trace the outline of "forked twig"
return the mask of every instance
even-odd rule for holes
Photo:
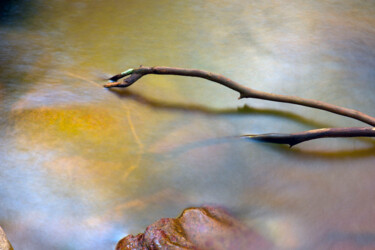
[[[191,69],[167,67],[142,67],[127,70],[110,78],[110,82],[103,86],[107,88],[118,87],[128,87],[144,76],[149,74],[168,75],[176,75],[203,78],[218,83],[231,89],[239,93],[241,98],[254,98],[278,102],[290,103],[309,107],[327,111],[343,116],[349,117],[363,122],[373,127],[359,127],[337,128],[327,128],[307,131],[291,134],[275,134],[246,135],[244,136],[258,141],[282,144],[288,144],[292,146],[302,142],[314,139],[332,137],[375,137],[375,118],[356,110],[346,108],[319,101],[315,100],[292,96],[273,94],[249,88],[221,75],[197,69]],[[125,77],[122,83],[116,81]]]

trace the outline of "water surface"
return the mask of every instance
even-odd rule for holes
[[[237,94],[219,85],[200,79],[169,76],[147,76],[127,90],[110,91],[101,87],[100,76],[114,74],[139,65],[199,68],[222,74],[255,89],[316,99],[351,108],[374,115],[375,68],[375,4],[371,1],[289,1],[283,4],[272,1],[53,1],[14,1],[3,6],[0,22],[0,167],[0,223],[15,249],[113,249],[117,241],[126,235],[142,232],[146,226],[163,217],[175,217],[186,207],[207,204],[223,206],[274,243],[278,249],[315,249],[325,242],[347,241],[353,244],[375,246],[375,183],[375,145],[372,139],[324,139],[304,143],[293,148],[252,142],[236,137],[248,133],[295,132],[322,127],[361,126],[359,122],[318,110],[257,100],[237,100]]]

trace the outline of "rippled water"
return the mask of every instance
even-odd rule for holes
[[[325,139],[304,143],[293,148],[246,141],[235,136],[249,133],[296,132],[314,128],[341,126],[361,126],[359,122],[317,110],[257,100],[237,100],[238,95],[230,90],[205,80],[170,76],[147,76],[127,90],[110,91],[101,87],[104,82],[100,78],[140,65],[157,65],[204,69],[222,74],[255,89],[316,99],[351,108],[374,115],[375,67],[375,5],[373,1],[289,1],[283,4],[273,1],[13,1],[2,5],[0,23],[0,205],[0,223],[16,249],[113,249],[117,241],[125,235],[141,232],[148,225],[162,217],[176,217],[184,207],[211,204],[223,206],[268,238],[280,249],[295,249],[318,248],[322,242],[350,241],[359,244],[375,246],[375,142],[370,139]]]

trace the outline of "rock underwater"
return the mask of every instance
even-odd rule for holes
[[[157,221],[146,228],[145,232],[135,236],[129,235],[118,242],[115,250],[140,249],[144,250],[149,249],[248,249],[255,249],[259,250],[272,249],[272,244],[255,231],[251,229],[241,222],[233,217],[222,208],[206,206],[185,209],[178,218],[164,218]]]

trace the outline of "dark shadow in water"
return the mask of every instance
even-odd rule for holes
[[[185,144],[178,147],[168,152],[169,155],[175,157],[193,149],[226,143],[235,143],[234,140],[238,141],[239,139],[246,140],[252,143],[258,143],[263,145],[267,150],[271,149],[287,155],[289,157],[300,157],[306,160],[308,159],[313,160],[318,158],[322,158],[336,160],[341,160],[358,158],[371,157],[375,157],[375,141],[368,142],[373,144],[366,148],[351,150],[327,151],[311,151],[303,149],[303,150],[295,147],[291,148],[286,145],[270,144],[252,141],[249,139],[244,138],[240,136],[229,136],[227,137],[223,137],[207,139],[203,140]]]
[[[271,109],[252,108],[248,106],[235,109],[214,109],[198,105],[171,103],[156,100],[145,96],[128,89],[110,89],[110,91],[120,98],[130,99],[153,108],[171,111],[180,112],[198,113],[208,115],[265,115],[282,117],[315,128],[333,127],[328,124],[315,121],[287,111],[282,111]],[[311,151],[298,148],[298,145],[291,148],[286,145],[282,145],[261,143],[264,147],[288,154],[292,157],[301,156],[305,159],[310,157],[313,159],[318,157],[337,160],[338,159],[359,158],[375,156],[375,141],[371,138],[353,138],[353,140],[359,140],[367,143],[370,147],[353,150],[325,151]],[[186,144],[174,149],[170,154],[177,155],[195,148],[204,147],[217,144],[233,142],[233,140],[246,139],[239,136],[229,136],[227,137],[214,138]],[[251,141],[254,143],[259,143],[261,142],[257,142]]]
[[[16,26],[23,23],[24,20],[34,13],[38,13],[37,12],[33,7],[33,1],[25,0],[3,0],[1,1],[0,2],[0,25],[3,26]]]
[[[45,8],[49,3],[47,2],[43,4],[39,1],[25,0],[2,0],[0,3],[0,80],[0,88],[7,92],[7,98],[12,99],[19,93],[23,93],[29,89],[39,79],[43,78],[43,73],[48,71],[50,67],[42,67],[38,65],[39,61],[46,57],[42,49],[44,48],[42,40],[44,40],[46,34],[43,35],[43,39],[33,39],[37,37],[41,38],[40,31],[42,22],[36,23],[37,18],[41,8]]]
[[[131,90],[127,89],[110,89],[110,91],[120,98],[130,99],[147,106],[161,110],[180,112],[197,113],[208,115],[243,115],[250,116],[248,115],[271,116],[277,116],[286,118],[308,126],[312,128],[316,128],[331,127],[331,125],[319,122],[309,119],[303,117],[295,114],[291,112],[271,109],[256,108],[250,107],[246,105],[235,109],[217,109],[206,107],[199,105],[189,104],[169,103],[150,98]]]
[[[291,157],[303,157],[304,161],[308,158],[313,159],[319,158],[323,158],[335,160],[341,160],[358,158],[371,157],[375,157],[375,141],[370,138],[352,138],[352,140],[357,140],[364,141],[370,145],[366,148],[357,149],[353,150],[343,150],[331,151],[321,150],[321,151],[301,149],[297,145],[292,148],[287,145],[280,145],[267,143],[263,143],[263,146],[267,148],[267,149],[276,150],[285,154]],[[260,141],[255,143],[261,143]]]

